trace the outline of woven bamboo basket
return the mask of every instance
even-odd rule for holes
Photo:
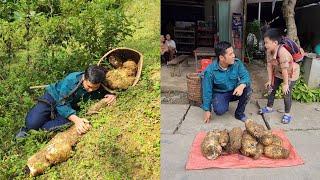
[[[138,82],[140,78],[142,70],[143,62],[143,55],[139,52],[136,50],[129,48],[123,47],[119,47],[121,48],[116,48],[109,51],[102,57],[99,60],[97,65],[102,66],[104,61],[108,61],[109,57],[112,55],[124,60],[130,59],[134,60],[137,64],[138,68],[136,74],[135,79],[132,85],[130,86],[135,86]],[[117,90],[112,90],[105,84],[103,84],[103,87],[107,90],[112,93],[115,93],[116,91]]]
[[[201,79],[199,75],[199,73],[189,73],[186,75],[187,79],[187,83],[188,97],[190,104],[194,105],[199,106],[202,104],[202,100],[201,83]]]

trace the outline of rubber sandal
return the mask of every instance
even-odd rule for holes
[[[264,107],[259,110],[259,114],[271,113],[275,111],[273,110],[274,109],[270,110],[266,107]]]
[[[235,115],[235,118],[243,122],[244,122],[248,119],[247,116],[243,114],[244,115],[239,116]]]
[[[281,122],[284,124],[287,124],[291,122],[292,118],[292,116],[288,115],[284,115]]]

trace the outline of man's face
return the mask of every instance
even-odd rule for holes
[[[271,52],[275,51],[278,45],[278,41],[274,41],[269,38],[270,37],[265,37],[264,39],[265,47],[267,51],[267,52]]]
[[[168,33],[166,36],[167,41],[168,40],[172,39],[171,38],[171,37]]]
[[[96,90],[99,89],[100,85],[100,83],[96,84],[91,83],[90,81],[85,79],[83,82],[83,86],[84,88],[87,92],[91,92]]]
[[[233,51],[233,48],[231,47],[229,48],[227,48],[226,51],[225,55],[221,56],[223,55],[220,55],[220,60],[229,65],[234,64],[235,59],[235,55]]]

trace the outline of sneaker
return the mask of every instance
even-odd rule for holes
[[[235,115],[235,118],[243,122],[244,122],[248,119],[246,115],[244,114],[240,115]]]
[[[24,138],[28,136],[27,130],[24,126],[23,129],[22,127],[16,135],[15,138],[16,139]]]

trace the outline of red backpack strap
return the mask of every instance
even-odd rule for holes
[[[283,47],[283,44],[280,44],[277,50],[276,60],[279,62],[280,65],[279,56],[279,52],[281,47]]]
[[[283,47],[286,49],[283,45],[284,44],[280,44],[280,45],[277,51],[276,59],[278,62],[280,66],[279,54],[280,48]],[[293,73],[293,68],[292,70],[290,74],[289,72],[289,77],[292,78]],[[294,62],[294,59],[291,59],[293,60],[288,63],[291,64]],[[292,64],[292,69],[293,67],[293,66]]]

